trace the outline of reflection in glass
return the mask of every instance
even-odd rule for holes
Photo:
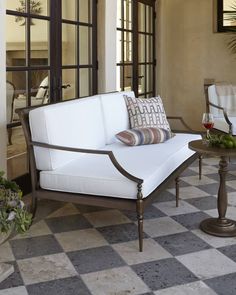
[[[77,53],[76,49],[77,45],[77,34],[76,32],[77,26],[72,24],[67,24],[63,23],[62,26],[62,33],[63,31],[62,40],[62,64],[65,65],[75,65],[77,62]]]
[[[132,62],[132,43],[133,39],[132,41],[133,34],[128,32],[124,32],[124,62]]]
[[[117,28],[122,28],[122,4],[123,0],[117,0]]]
[[[92,17],[92,9],[91,0],[79,0],[79,22],[89,23],[93,22],[91,21]]]
[[[30,105],[34,106],[43,104],[48,103],[49,97],[49,75],[48,71],[44,70],[38,70],[36,71],[31,71],[31,94]]]
[[[91,69],[87,69],[83,68],[85,69],[80,69],[80,91],[79,96],[82,97],[89,96],[91,93],[91,88],[92,80]]]
[[[139,19],[138,30],[141,32],[145,32],[145,5],[142,3],[138,3],[138,21]]]
[[[130,29],[132,29],[132,1],[128,0],[124,0],[124,29],[132,30]]]
[[[138,53],[139,55],[138,60],[141,64],[141,62],[145,62],[145,35],[143,34],[139,34],[139,38],[138,43],[139,49]]]
[[[235,0],[223,0],[223,10],[226,11],[235,11],[235,9],[233,8],[235,5]]]
[[[27,100],[27,92],[26,88],[27,90],[26,84],[27,86],[26,79],[26,72],[16,71],[14,72],[7,72],[7,97],[6,95],[7,103],[7,107],[8,105],[7,111],[8,115],[10,113],[12,114],[9,118],[11,117],[11,122],[14,122],[19,120],[19,118],[15,111],[17,108],[21,108],[26,106]],[[12,96],[12,90],[9,84],[11,84],[13,89],[14,89],[14,93]],[[11,101],[8,100],[10,99]]]
[[[223,16],[223,25],[226,26],[236,26],[236,11],[234,14],[230,13],[224,13]]]
[[[21,2],[22,2],[22,6],[21,3],[19,1],[6,0],[6,9],[9,10],[17,11],[18,8],[25,8],[25,6],[26,0],[22,0]]]
[[[15,21],[15,17],[7,14],[6,19],[6,65],[9,66],[26,66],[26,39],[25,26],[19,26]]]
[[[132,71],[133,67],[131,66],[124,66],[124,89],[125,91],[129,91],[132,90],[132,75],[133,77]]]
[[[32,19],[35,24],[34,26],[30,26],[31,34],[31,45],[30,43],[31,49],[31,57],[32,57],[31,61],[31,65],[48,65],[49,63],[49,21],[45,20],[36,19]]]
[[[79,43],[79,64],[84,65],[91,64],[92,57],[91,42],[91,34],[92,36],[91,28],[86,26],[80,26],[79,29],[80,42]]]
[[[139,65],[139,69],[138,84],[138,91],[139,95],[140,93],[144,93],[146,92],[145,89],[145,65]]]
[[[72,99],[77,97],[77,70],[73,69],[66,69],[62,70],[62,86],[66,87],[64,88],[62,88],[62,99],[65,100]]]
[[[150,6],[146,6],[146,32],[148,33],[152,33],[153,31],[153,8]]]
[[[62,19],[71,20],[76,21],[77,19],[77,4],[78,0],[62,0]],[[69,6],[68,4],[69,1]],[[82,0],[84,1],[86,0]]]
[[[116,45],[117,51],[117,55],[116,53],[117,61],[115,62],[120,63],[122,62],[122,54],[123,48],[122,37],[122,33],[121,31],[117,31],[116,38],[117,36],[117,43],[116,41],[117,47]]]
[[[147,52],[146,61],[149,62],[153,62],[153,36],[146,36],[146,40]]]
[[[153,65],[147,65],[146,68],[147,69],[146,72],[147,76],[146,77],[146,88],[147,86],[146,92],[150,92],[153,91]]]

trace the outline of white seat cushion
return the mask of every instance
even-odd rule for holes
[[[104,124],[100,100],[98,96],[86,98],[44,106],[30,111],[29,115],[29,119],[32,137],[32,140],[35,141],[57,145],[80,148],[96,149],[105,146],[105,137]],[[72,160],[85,156],[80,153],[74,153],[35,147],[34,149],[37,169],[42,170],[52,170],[64,165]]]
[[[103,195],[113,197],[136,199],[137,195],[137,184],[129,180],[119,173],[113,165],[108,157],[104,155],[86,155],[52,171],[44,171],[40,172],[40,184],[42,188],[47,189],[67,192],[88,194],[97,195]],[[184,134],[178,134],[164,143],[145,146],[130,147],[118,142],[104,147],[104,149],[113,151],[118,162],[131,174],[144,180],[142,191],[145,198],[174,171],[174,170],[194,153],[188,147],[188,142],[192,140],[200,139],[200,135]]]
[[[120,92],[104,94],[100,95],[101,100],[104,119],[106,139],[106,144],[110,144],[115,142],[116,141],[115,134],[116,134],[122,131],[130,128],[128,112],[124,98],[124,95],[127,95],[131,97],[135,97],[134,92],[130,91],[131,92]]]

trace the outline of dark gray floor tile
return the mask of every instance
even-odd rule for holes
[[[201,221],[210,217],[209,215],[203,212],[193,212],[195,213],[184,214],[173,216],[172,217],[173,219],[185,227],[189,230],[191,230],[198,229]]]
[[[181,177],[190,176],[194,176],[199,175],[199,173],[190,169],[187,168],[187,169],[182,172],[180,176],[180,181],[181,179]]]
[[[236,262],[236,245],[229,245],[231,246],[227,246],[216,249],[218,250],[228,257],[232,259],[232,260]]]
[[[128,224],[123,224],[119,225],[109,226],[98,228],[97,229],[109,243],[113,244],[114,243],[126,242],[139,239],[138,238],[138,227],[133,223],[126,223]],[[144,238],[148,238],[147,234],[144,233]]]
[[[34,257],[38,256],[54,254],[56,253],[63,252],[63,249],[53,235],[44,235],[46,236],[41,236],[37,237],[22,239],[11,240],[10,243],[13,252],[16,259],[22,259]]]
[[[151,205],[147,207],[146,207],[144,211],[144,219],[149,219],[163,217],[167,215],[165,214],[161,211],[155,207]],[[124,210],[122,211],[130,220],[134,221],[137,221],[137,213],[133,211]]]
[[[91,228],[92,226],[87,219],[83,216],[79,214],[74,214],[76,215],[72,215],[60,217],[49,218],[45,220],[47,224],[53,233],[57,233],[69,231],[82,229]]]
[[[21,276],[18,266],[16,262],[7,262],[7,263],[14,265],[14,273],[12,274],[6,279],[0,283],[0,290],[5,289],[12,288],[24,285],[24,283]]]
[[[82,274],[99,271],[116,267],[124,266],[126,264],[125,263],[121,257],[109,246],[102,246],[104,247],[100,247],[89,249],[77,251],[67,253],[67,254],[78,273]]]
[[[146,284],[152,291],[170,287],[183,284],[190,283],[199,279],[184,266],[178,261],[174,258],[165,259],[146,263],[145,263],[132,266],[132,268],[137,274]]]
[[[99,207],[95,206],[91,206],[85,205],[75,204],[75,205],[82,214],[85,213],[98,212],[96,211],[110,210],[110,208]]]
[[[174,195],[168,191],[166,190],[162,192],[158,195],[158,196],[156,200],[158,202],[163,202],[174,201],[175,199],[175,195]]]
[[[212,183],[214,184],[200,185],[199,184],[199,188],[203,191],[206,192],[210,195],[217,195],[219,187],[219,183]],[[227,192],[233,192],[236,191],[232,188],[228,186],[226,186],[227,188]]]
[[[91,294],[86,286],[80,277],[72,277],[68,278],[50,281],[27,286],[27,291],[29,295],[82,295],[89,295]]]
[[[52,213],[57,210],[63,207],[66,203],[64,202],[55,201],[49,200],[43,199],[45,200],[39,200],[37,203],[37,208],[35,217],[35,221],[37,221],[45,218]]]
[[[235,295],[236,293],[236,273],[232,273],[224,276],[214,278],[203,281],[210,287],[219,295]]]
[[[208,249],[212,247],[211,246],[195,235],[191,232],[182,232],[184,233],[180,233],[156,238],[154,239],[165,249],[174,256],[183,255],[189,253],[195,252]]]
[[[196,198],[190,199],[186,199],[186,203],[187,202],[192,205],[199,209],[204,211],[205,210],[216,209],[217,207],[217,198],[216,198],[212,196],[207,196],[209,197]]]

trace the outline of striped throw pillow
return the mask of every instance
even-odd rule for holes
[[[117,134],[116,133],[116,138],[127,145],[134,146],[150,144],[154,144],[163,142],[169,139],[175,135],[175,134],[168,130],[161,128],[149,127],[151,128],[136,128],[128,130],[123,131]]]

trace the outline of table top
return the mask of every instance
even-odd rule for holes
[[[196,140],[189,142],[188,147],[189,145],[189,149],[190,149],[197,152],[201,154],[206,154],[220,156],[225,156],[229,157],[232,156],[236,156],[236,148],[230,149],[214,147],[209,146],[202,141],[204,140]]]

